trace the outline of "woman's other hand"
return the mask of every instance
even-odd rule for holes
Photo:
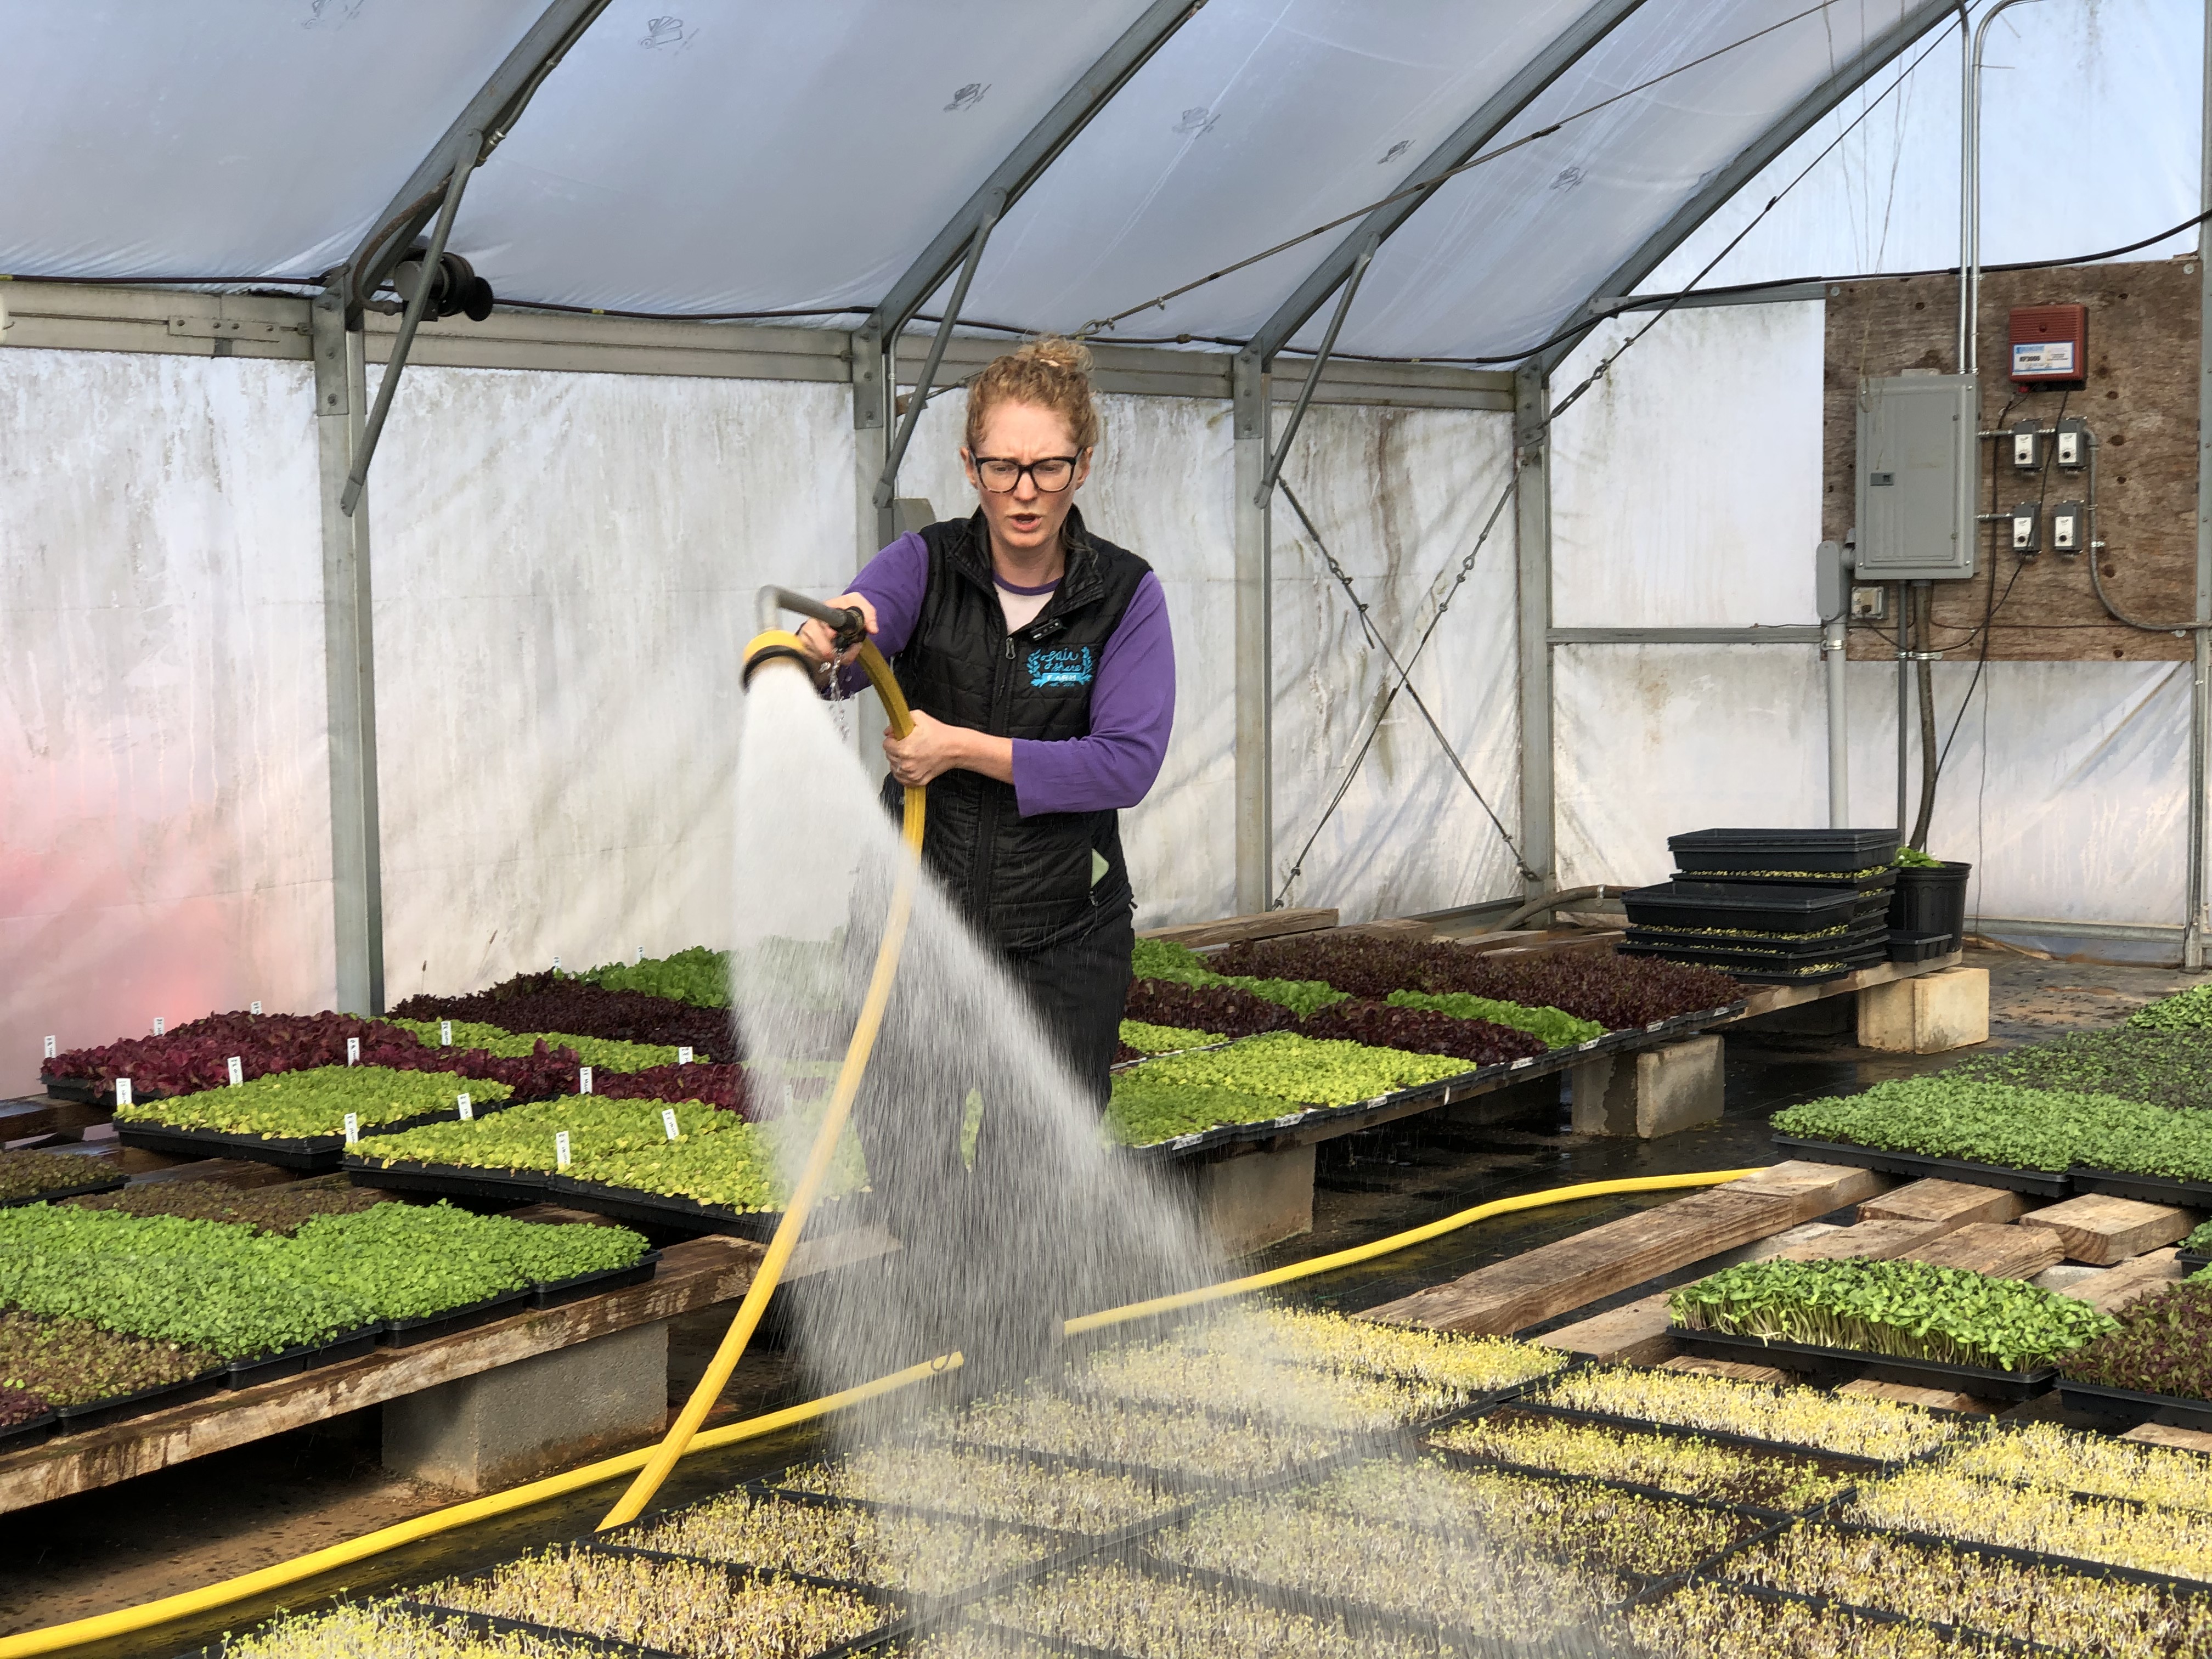
[[[919,710],[912,710],[913,730],[904,739],[886,735],[883,746],[891,775],[902,787],[923,787],[946,772],[957,769],[972,770],[1003,782],[1012,781],[1012,745],[1010,739],[945,723]]]

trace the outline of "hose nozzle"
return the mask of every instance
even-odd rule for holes
[[[741,685],[749,687],[756,671],[767,664],[780,660],[789,661],[805,673],[811,683],[817,665],[796,634],[779,629],[768,629],[755,636],[744,647],[741,673]]]

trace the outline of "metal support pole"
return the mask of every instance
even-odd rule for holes
[[[1516,372],[1516,525],[1518,580],[1519,684],[1522,791],[1522,856],[1534,875],[1523,879],[1524,897],[1533,900],[1554,890],[1556,881],[1552,618],[1552,542],[1549,428],[1550,386],[1544,370],[1531,367]]]
[[[2188,859],[2184,966],[2193,971],[2203,969],[2208,926],[2206,884],[2208,744],[2212,744],[2212,636],[2201,628],[2193,634]],[[2212,619],[2212,236],[2200,230],[2197,263],[2200,288],[2199,464],[2195,618],[2201,623]],[[2204,137],[2202,161],[2203,205],[2212,206],[2212,0],[2205,7]]]
[[[1371,237],[1358,256],[1350,273],[1280,437],[1275,441],[1258,492],[1262,497],[1272,492],[1299,428],[1308,411],[1348,312],[1379,244],[1379,236]]]
[[[1237,914],[1253,915],[1270,908],[1273,896],[1272,705],[1273,702],[1271,501],[1259,490],[1269,453],[1269,375],[1257,356],[1240,352],[1233,367],[1233,444],[1235,461],[1235,866]]]
[[[320,501],[336,972],[334,1006],[340,1012],[371,1016],[385,1010],[373,627],[368,516],[364,501],[349,514],[340,503],[361,441],[367,398],[363,332],[347,327],[343,294],[333,290],[319,295],[310,308]]]
[[[892,363],[881,337],[864,328],[852,333],[850,368],[853,393],[856,536],[854,569],[857,571],[896,534],[884,527],[896,519],[896,506],[879,508],[875,504],[876,486],[884,471],[886,460]],[[885,713],[872,691],[864,690],[856,696],[854,734],[861,763],[872,781],[879,784],[889,771],[879,745],[887,728]]]
[[[362,431],[340,502],[343,512],[352,514],[364,489],[368,469],[416,332],[424,315],[466,183],[482,153],[482,134],[465,135],[461,155],[447,181],[446,192],[412,295],[409,300],[381,379],[374,406]]]
[[[892,441],[872,499],[878,511],[891,508],[896,500],[897,472],[933,387],[986,245],[1005,203],[1004,192],[997,192],[985,208],[975,230],[941,321],[933,334],[922,370],[914,387],[905,415]]]
[[[1908,832],[1911,820],[1907,815],[1909,738],[1911,725],[1910,683],[1911,618],[1906,584],[1899,582],[1892,585],[1895,601],[1893,623],[1897,641],[1896,661],[1896,826],[1900,844]]]

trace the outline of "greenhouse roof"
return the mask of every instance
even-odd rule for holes
[[[1945,0],[1161,0],[1042,4],[1034,0],[836,0],[669,8],[634,0],[489,0],[431,9],[381,0],[204,0],[189,7],[27,8],[0,62],[10,210],[0,221],[0,268],[19,276],[173,281],[311,281],[346,264],[373,281],[429,222],[463,144],[484,131],[489,155],[467,184],[451,240],[505,300],[668,315],[773,314],[846,327],[933,315],[981,224],[991,224],[962,319],[1066,331],[1119,316],[1107,338],[1310,346],[1346,278],[1372,250],[1337,349],[1381,356],[1512,360],[1586,314],[1591,299],[1630,293],[1711,215],[1885,66],[1958,15]],[[1207,281],[1273,245],[1340,219],[1331,230]]]

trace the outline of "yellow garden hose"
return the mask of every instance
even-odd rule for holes
[[[690,1443],[749,1345],[805,1226],[850,1114],[885,1012],[911,915],[925,815],[925,788],[910,785],[904,791],[902,837],[906,849],[868,988],[830,1103],[785,1212],[744,1297],[712,1360],[669,1431],[600,1524],[602,1530],[628,1523],[640,1515]],[[889,665],[872,641],[859,645],[857,659],[883,702],[892,735],[903,738],[914,729],[911,714]],[[745,679],[764,663],[781,659],[805,669],[812,665],[796,635],[771,629],[756,637],[744,650]]]
[[[0,1638],[0,1659],[30,1659],[138,1632],[281,1589],[416,1541],[516,1510],[641,1468],[666,1447],[663,1443],[419,1516],[232,1579],[134,1607]],[[1071,1335],[1211,1300],[1295,1281],[1403,1250],[1498,1215],[1608,1195],[1719,1185],[1759,1171],[1739,1170],[1591,1182],[1487,1202],[1384,1239],[1194,1291],[1069,1320],[1064,1328]],[[852,1389],[696,1435],[687,1443],[691,1449],[710,1449],[739,1443],[820,1418],[957,1368],[959,1355],[922,1362]]]

